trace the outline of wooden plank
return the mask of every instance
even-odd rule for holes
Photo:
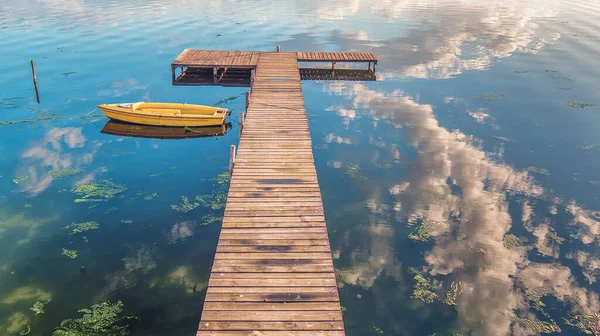
[[[245,252],[241,253],[219,252],[215,255],[215,259],[228,259],[232,260],[253,259],[263,259],[270,258],[282,260],[285,259],[324,259],[326,260],[331,258],[331,253],[325,252],[313,252],[291,253],[287,251],[283,252],[271,252],[257,253]]]
[[[219,243],[220,246],[288,246],[329,246],[328,240],[322,239],[307,239],[303,237],[300,239],[262,239],[252,238],[240,239],[220,238]]]
[[[289,293],[272,293],[268,294],[262,293],[247,293],[243,294],[229,293],[206,293],[205,302],[334,302],[338,301],[338,296],[336,292],[323,292],[321,293],[311,293],[307,294]]]
[[[327,273],[266,273],[262,274],[252,273],[242,273],[238,272],[234,273],[224,273],[212,272],[212,278],[219,279],[331,279],[335,280],[335,276],[333,272]]]
[[[255,287],[259,286],[266,287],[280,287],[284,286],[289,287],[315,287],[319,288],[324,287],[336,287],[337,285],[335,279],[320,278],[312,279],[292,279],[288,278],[274,279],[230,279],[219,278],[209,280],[209,286],[214,287]]]
[[[263,303],[241,302],[236,303],[224,302],[208,302],[204,306],[204,311],[214,310],[216,311],[229,310],[242,311],[246,310],[255,311],[285,311],[289,310],[294,311],[304,311],[308,310],[315,311],[340,311],[341,308],[339,303],[335,302],[321,302],[317,303],[311,302],[300,302],[278,303]]]
[[[322,311],[295,311],[291,310],[287,311],[249,311],[245,310],[237,311],[231,311],[223,310],[219,311],[211,310],[207,310],[202,313],[203,319],[209,321],[277,321],[322,321],[326,322],[333,321],[342,321],[341,311],[320,310]]]

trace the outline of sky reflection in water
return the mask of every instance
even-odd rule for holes
[[[598,4],[589,2],[541,1],[338,1],[251,2],[247,1],[110,2],[45,1],[0,4],[0,54],[0,122],[37,118],[46,111],[61,114],[60,120],[0,126],[0,333],[17,334],[30,323],[33,335],[47,335],[64,319],[99,300],[123,300],[127,313],[141,317],[143,322],[134,325],[134,335],[192,334],[197,326],[219,228],[220,209],[201,206],[185,214],[170,207],[220,190],[215,178],[227,169],[227,145],[238,143],[238,126],[219,138],[164,140],[101,135],[102,117],[94,125],[78,118],[99,103],[148,100],[212,104],[221,99],[242,94],[244,89],[171,87],[168,63],[184,48],[273,50],[277,44],[285,51],[371,51],[379,55],[378,82],[304,82],[304,91],[342,302],[348,335],[449,335],[453,332],[477,335],[536,335],[532,327],[510,320],[514,316],[558,325],[567,336],[581,333],[564,322],[577,314],[598,313],[600,206],[597,198],[600,178],[598,91]],[[444,282],[438,294],[442,298],[453,282],[462,288],[451,306],[439,300],[427,305],[414,297],[415,273]],[[75,203],[74,187],[104,181],[125,185],[127,190],[101,203]],[[42,104],[34,104],[27,60],[36,59]],[[99,229],[72,235],[63,226],[97,220]],[[550,289],[540,310],[524,297],[540,287]],[[420,243],[407,237],[426,221],[430,240]],[[36,300],[51,300],[44,314],[37,316],[29,309]],[[520,245],[507,248],[504,240],[510,233],[519,238]],[[77,250],[78,257],[72,260],[60,254],[63,248]],[[243,109],[243,98],[230,101],[228,108]],[[72,168],[69,176],[52,175]]]

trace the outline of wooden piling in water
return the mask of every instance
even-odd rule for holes
[[[234,170],[236,151],[236,147],[235,145],[231,145],[230,148],[230,156],[229,169],[230,177],[233,173],[233,168]]]
[[[32,75],[34,87],[35,90],[37,103],[40,103],[39,92],[37,84],[37,79],[34,62],[32,59],[30,62],[32,71]]]

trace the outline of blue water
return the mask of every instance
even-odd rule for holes
[[[16,335],[30,329],[30,335],[50,335],[63,319],[81,317],[77,310],[108,300],[124,302],[124,313],[140,318],[129,326],[133,335],[192,335],[197,326],[220,227],[221,208],[201,205],[186,213],[171,208],[183,199],[224,193],[217,177],[228,169],[228,146],[239,142],[237,122],[224,136],[178,140],[122,137],[99,133],[107,120],[91,111],[100,103],[139,101],[170,101],[211,105],[227,97],[240,96],[226,104],[235,118],[244,107],[243,88],[171,86],[170,62],[184,49],[274,50],[277,44],[285,51],[371,51],[379,57],[376,82],[304,82],[303,86],[346,327],[347,335],[530,335],[555,325],[566,335],[585,334],[574,324],[599,311],[600,157],[600,122],[599,3],[595,1],[390,1],[386,0],[284,1],[67,1],[49,0],[20,2],[0,1],[0,122],[33,120],[0,128],[0,335]],[[74,188],[104,181],[122,185],[128,189],[100,202],[82,203]],[[64,226],[96,220],[98,229],[74,234]],[[29,60],[35,60],[41,103],[35,102]],[[47,173],[75,169],[74,174],[59,179]],[[30,309],[36,301],[47,302],[41,315]],[[63,248],[78,252],[74,260],[62,254]],[[543,291],[542,306],[531,297]],[[34,121],[55,114],[59,119]]]

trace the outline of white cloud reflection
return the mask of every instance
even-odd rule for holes
[[[434,275],[450,275],[454,281],[461,281],[463,292],[457,301],[457,309],[464,323],[470,326],[474,335],[491,335],[528,334],[525,330],[510,321],[510,317],[527,308],[522,296],[522,292],[546,284],[556,289],[558,299],[576,298],[575,310],[588,313],[598,310],[598,296],[592,291],[579,286],[567,267],[552,263],[532,263],[527,258],[525,248],[509,249],[504,246],[504,238],[513,225],[507,197],[511,195],[534,199],[546,197],[544,189],[538,185],[527,171],[520,171],[496,161],[482,150],[465,141],[460,141],[467,136],[459,131],[450,131],[439,125],[431,105],[421,104],[399,90],[388,94],[371,90],[360,84],[348,84],[344,90],[356,109],[365,109],[373,119],[387,122],[395,127],[403,127],[409,144],[416,146],[419,151],[406,178],[384,191],[394,197],[393,210],[397,218],[408,218],[409,223],[424,218],[435,222],[431,233],[435,242],[433,248],[425,254],[425,270]],[[375,249],[354,252],[354,265],[339,271],[342,281],[369,287],[382,271],[392,275],[398,274],[399,263],[394,256],[394,242],[386,237],[392,236],[393,228],[378,224],[376,219],[370,234]],[[525,227],[537,238],[535,244],[539,252],[547,256],[558,257],[560,247],[548,238],[550,227],[532,216],[533,209],[525,203],[522,215]],[[578,237],[585,243],[593,242],[600,226],[590,213],[571,203],[567,208],[575,217],[571,225],[578,226],[580,233]],[[371,214],[380,218],[389,212],[376,192],[367,201]],[[593,266],[600,264],[588,259],[586,255],[572,255],[581,264]],[[453,188],[460,188],[460,193],[453,192]]]

